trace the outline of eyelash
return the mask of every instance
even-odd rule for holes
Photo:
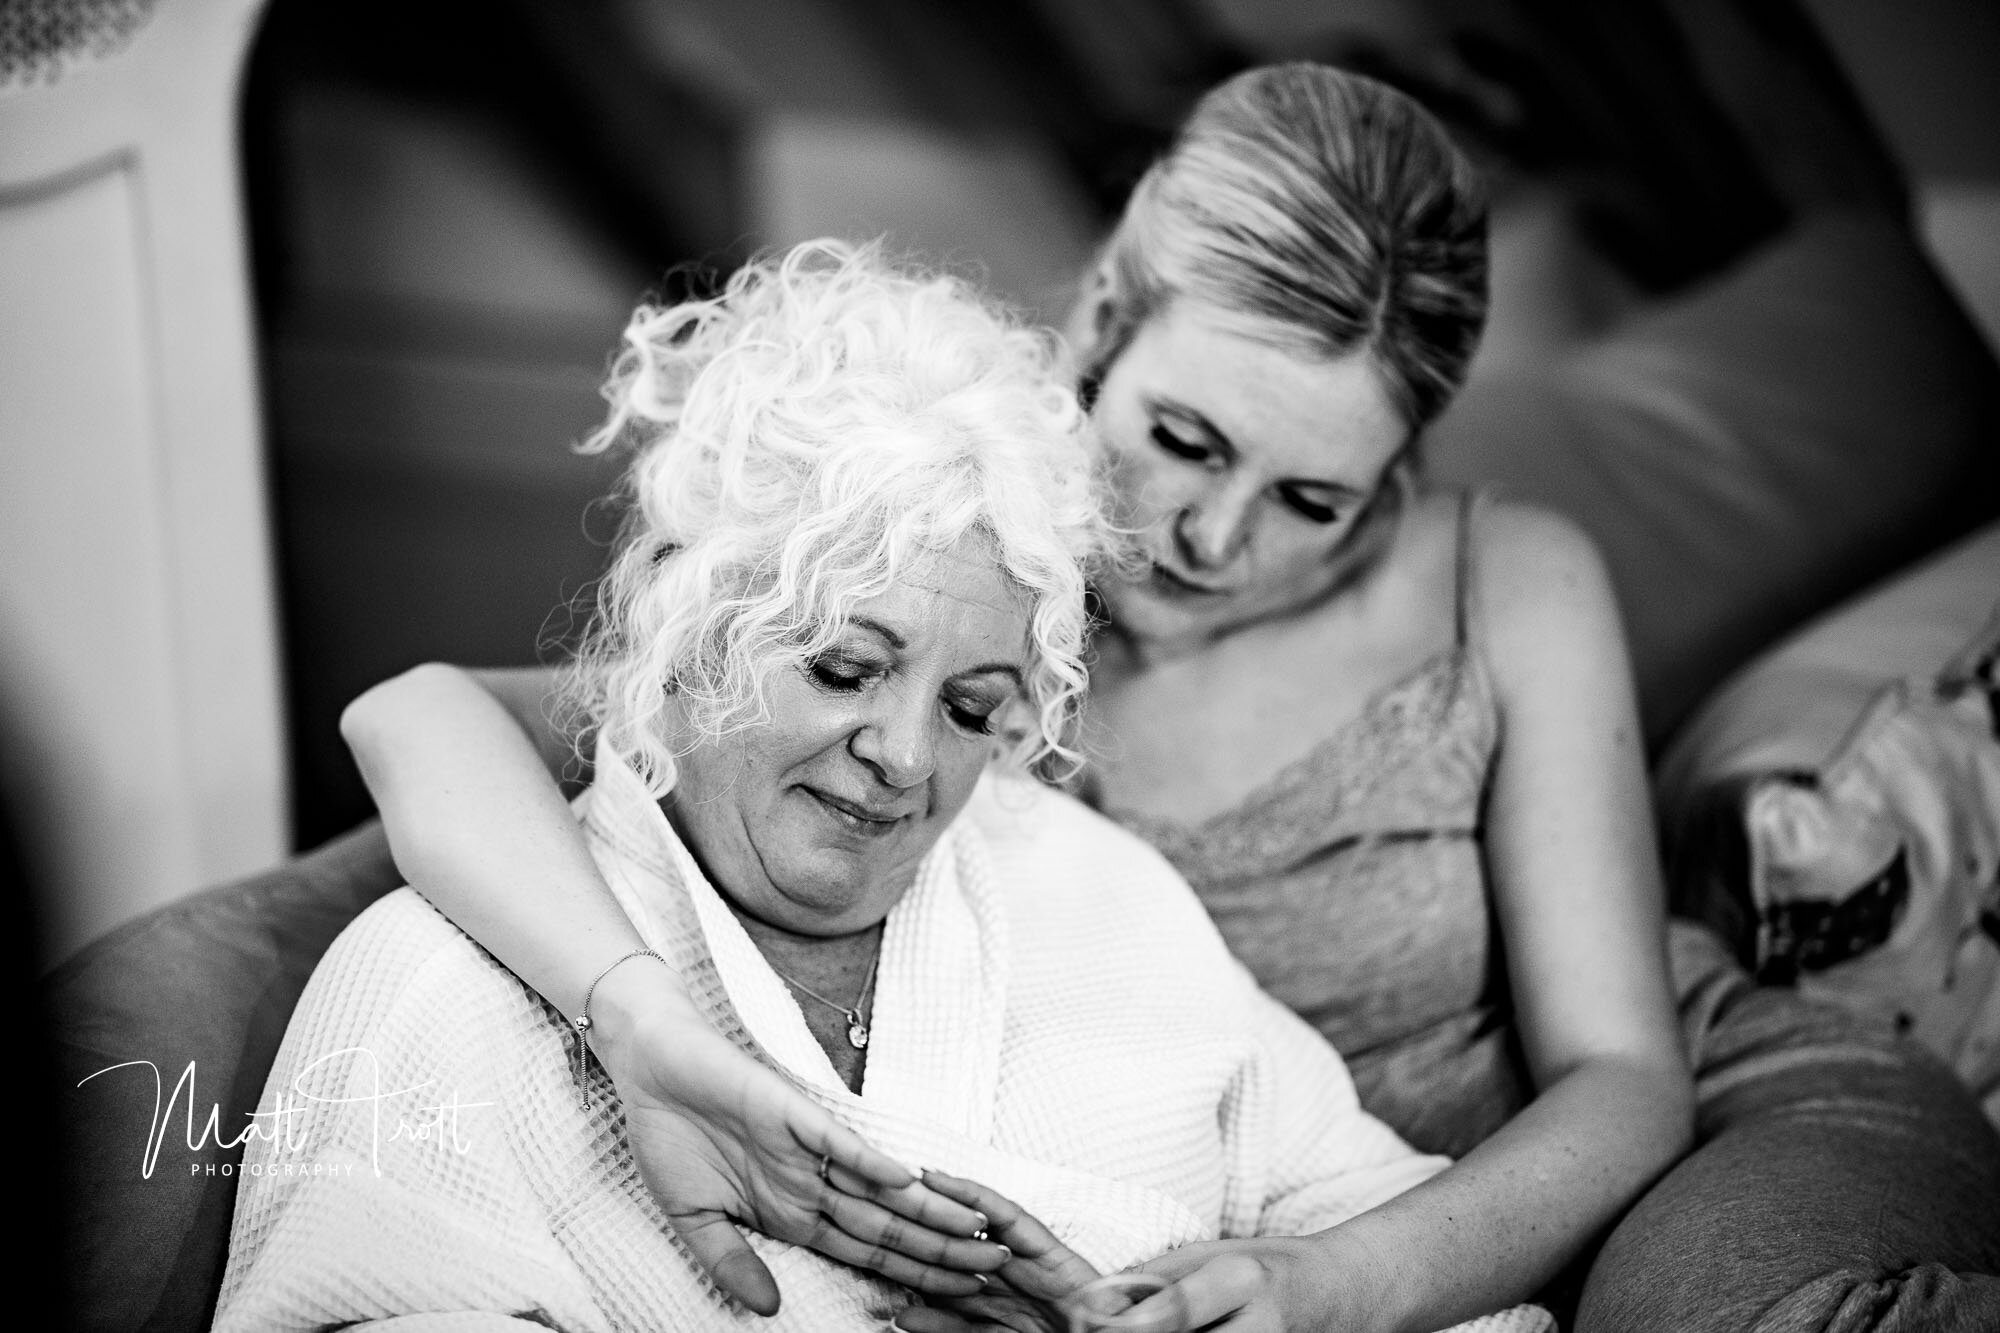
[[[863,688],[869,680],[882,674],[880,668],[834,659],[821,658],[810,661],[807,665],[808,673],[818,685],[836,693],[854,693]]]
[[[808,674],[817,685],[831,692],[843,694],[859,693],[871,680],[886,674],[882,669],[862,664],[846,662],[836,659],[815,659],[807,664]],[[952,722],[963,730],[976,735],[992,735],[994,726],[994,713],[981,714],[958,703],[946,702],[945,709]]]
[[[1159,448],[1180,460],[1192,463],[1207,464],[1213,459],[1212,452],[1205,447],[1181,438],[1165,425],[1154,425],[1150,436]],[[1310,522],[1319,525],[1329,525],[1339,520],[1340,512],[1333,507],[1310,500],[1289,487],[1280,487],[1279,492],[1284,502],[1293,512]]]
[[[1321,525],[1328,525],[1337,521],[1340,515],[1334,507],[1313,501],[1293,490],[1281,487],[1280,493],[1286,503],[1293,511],[1309,521]]]
[[[956,704],[947,703],[946,710],[954,724],[970,733],[977,735],[992,735],[994,728],[994,717],[992,713],[980,714]]]
[[[1191,462],[1207,462],[1212,455],[1205,446],[1181,438],[1165,425],[1155,425],[1149,433],[1155,444],[1174,457]]]

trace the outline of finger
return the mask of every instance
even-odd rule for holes
[[[977,1182],[927,1169],[924,1181],[933,1188],[986,1213],[990,1218],[989,1235],[1012,1249],[1016,1257],[1001,1268],[1001,1275],[1013,1288],[1042,1300],[1060,1300],[1085,1283],[1099,1276],[1095,1268],[1056,1238],[1041,1221],[999,1192]]]
[[[1209,1244],[1197,1243],[1167,1251],[1135,1267],[1137,1271],[1158,1275],[1172,1281],[1176,1281],[1197,1270],[1218,1256]]]
[[[1187,1306],[1187,1326],[1194,1328],[1206,1328],[1238,1314],[1263,1294],[1264,1270],[1256,1261],[1241,1254],[1222,1254],[1176,1280],[1170,1291],[1155,1295],[1142,1304],[1149,1306],[1156,1302],[1170,1305],[1176,1291]]]
[[[989,1294],[950,1300],[949,1311],[970,1322],[983,1333],[1060,1333],[1068,1327],[1068,1318],[1052,1310],[1041,1309],[1015,1295]]]
[[[891,1328],[906,1333],[978,1333],[982,1326],[974,1323],[950,1311],[933,1307],[911,1306],[898,1312],[891,1320]]]
[[[875,1186],[891,1190],[911,1186],[917,1182],[917,1175],[908,1168],[866,1142],[861,1136],[812,1103],[801,1097],[794,1110],[790,1128],[798,1144],[816,1157],[825,1157]]]
[[[978,1294],[988,1285],[983,1275],[923,1263],[878,1245],[858,1240],[839,1228],[830,1218],[822,1216],[802,1242],[826,1257],[870,1271],[930,1296],[961,1298]]]
[[[778,1311],[780,1299],[775,1280],[765,1264],[726,1218],[710,1213],[668,1218],[698,1265],[707,1272],[717,1287],[757,1314],[768,1316]]]
[[[945,1235],[917,1225],[871,1201],[855,1197],[836,1188],[824,1189],[819,1203],[820,1211],[848,1234],[868,1245],[878,1246],[928,1264],[964,1271],[995,1272],[1013,1255],[1003,1243]]]
[[[1022,1238],[1029,1241],[1048,1234],[1038,1221],[1011,1200],[997,1191],[978,1182],[931,1168],[924,1171],[923,1183],[938,1194],[975,1212],[983,1219],[989,1235],[1004,1239],[1017,1253],[1026,1254],[1031,1252],[1000,1233],[1022,1227],[1025,1220],[1029,1233]]]
[[[960,1204],[919,1181],[894,1189],[881,1187],[836,1164],[826,1172],[827,1182],[845,1193],[869,1200],[946,1239],[967,1238],[987,1229],[989,1220],[985,1214]]]

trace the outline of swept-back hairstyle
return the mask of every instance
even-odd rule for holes
[[[632,505],[568,683],[573,724],[594,728],[634,764],[657,795],[672,786],[675,753],[765,719],[767,678],[827,650],[855,605],[896,585],[916,558],[978,533],[1031,604],[1027,715],[996,743],[996,752],[1057,777],[1074,765],[1073,731],[1084,685],[1085,564],[1110,548],[1081,408],[1063,378],[1054,337],[1022,326],[958,279],[888,265],[876,247],[821,240],[743,266],[716,298],[636,311],[605,388],[609,418],[581,447],[599,451],[621,441],[637,449],[624,481]],[[668,692],[687,728],[670,726]]]
[[[1201,99],[1169,149],[1142,177],[1100,258],[1095,327],[1077,330],[1086,385],[1099,380],[1148,318],[1182,299],[1228,315],[1248,316],[1247,327],[1294,351],[1332,358],[1362,352],[1372,360],[1392,401],[1413,435],[1437,416],[1461,383],[1484,324],[1487,306],[1486,205],[1477,172],[1436,121],[1410,98],[1374,80],[1313,63],[1297,62],[1253,68],[1217,86]]]

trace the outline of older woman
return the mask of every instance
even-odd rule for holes
[[[1242,1330],[1325,1328],[1328,1310],[1361,1308],[1345,1328],[1427,1328],[1532,1294],[1616,1220],[1690,1144],[1694,1106],[1687,1058],[1701,1079],[1701,1148],[1651,1192],[1593,1269],[1584,1323],[1722,1330],[1823,1309],[1927,1305],[1913,1264],[2000,1265],[2000,1152],[1974,1110],[1935,1069],[1831,1014],[1750,985],[1714,937],[1677,925],[1668,944],[1627,656],[1602,562],[1573,525],[1529,507],[1425,490],[1416,446],[1462,381],[1485,316],[1484,211],[1475,175],[1427,115],[1378,84],[1315,66],[1254,70],[1213,91],[1136,191],[1079,308],[1075,340],[1125,526],[1144,533],[1145,568],[1103,580],[1083,790],[1099,808],[1161,850],[1194,884],[1231,947],[1263,984],[1349,1056],[1365,1103],[1420,1147],[1465,1154],[1454,1167],[1360,1218],[1301,1239],[1251,1238],[1185,1248],[1154,1266],[1179,1276],[1200,1320]],[[539,730],[541,680],[492,678],[513,716],[462,672],[427,667],[358,700],[345,724],[409,878],[544,994],[565,1002],[631,940],[516,722]],[[757,1309],[777,1296],[728,1219],[804,1240],[829,1230],[807,1164],[824,1152],[848,1167],[834,1178],[889,1210],[831,1214],[836,1247],[883,1245],[911,1283],[948,1283],[947,1215],[896,1164],[685,1021],[670,977],[630,968],[608,981],[604,1057],[623,1095],[662,1128],[640,1159],[692,1252]],[[1793,343],[1770,340],[1750,380],[1781,382]],[[1865,344],[1832,394],[1865,384]]]
[[[828,244],[741,271],[717,301],[639,312],[614,375],[612,418],[596,442],[633,434],[632,512],[582,653],[575,698],[595,735],[595,783],[579,805],[590,854],[644,943],[603,967],[566,1022],[412,892],[391,895],[346,931],[311,981],[271,1077],[270,1101],[283,1126],[245,1168],[217,1328],[262,1330],[384,1320],[444,1328],[469,1311],[566,1329],[735,1327],[737,1315],[677,1240],[638,1175],[630,1142],[647,1129],[578,1048],[613,977],[645,971],[677,977],[708,1024],[895,1154],[977,1178],[929,1177],[980,1235],[951,1242],[974,1313],[1041,1321],[1049,1301],[1090,1276],[1213,1235],[1287,1234],[1339,1223],[1439,1170],[1360,1109],[1337,1055],[1237,967],[1186,885],[1150,848],[1025,773],[1071,762],[1086,620],[1081,561],[1104,548],[1078,404],[1052,377],[1050,342],[1008,326],[949,281],[895,277],[867,255]],[[905,1290],[792,1244],[759,1244],[789,1294],[779,1327],[877,1329],[909,1300]],[[827,1209],[864,1207],[822,1183]],[[1496,1324],[1536,1326],[1525,1309]]]

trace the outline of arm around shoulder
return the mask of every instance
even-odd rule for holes
[[[553,677],[548,671],[474,673],[429,663],[376,686],[347,706],[341,728],[382,816],[396,862],[413,887],[565,1013],[575,1013],[592,978],[614,959],[643,945],[601,876],[551,770],[568,748],[545,717]]]

